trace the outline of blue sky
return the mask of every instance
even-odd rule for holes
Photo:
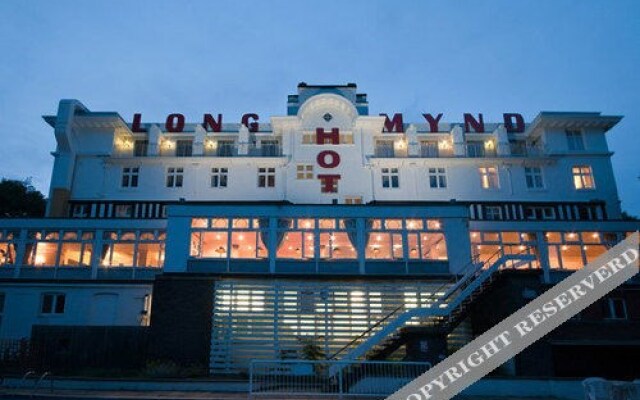
[[[503,112],[521,112],[529,122],[539,111],[597,111],[626,117],[608,136],[623,209],[640,216],[640,1],[567,1],[563,0],[533,1],[212,1],[166,2],[144,1],[4,1],[0,3],[0,175],[13,178],[31,177],[37,188],[47,193],[55,144],[53,132],[39,116],[55,113],[60,98],[77,98],[94,111],[117,111],[130,121],[134,112],[142,112],[145,121],[161,121],[171,112],[183,112],[189,120],[199,120],[204,112],[223,113],[227,122],[237,121],[244,112],[256,112],[264,118],[286,113],[286,95],[293,93],[298,82],[329,84],[355,82],[369,97],[371,114],[405,112],[405,121],[420,121],[421,112],[443,112],[447,121],[460,121],[463,112],[483,112],[487,121],[499,121]]]

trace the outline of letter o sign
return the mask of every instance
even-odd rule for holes
[[[334,151],[330,150],[326,150],[321,152],[317,155],[317,162],[320,167],[325,168],[333,168],[337,167],[340,163],[340,157],[338,153]],[[330,158],[330,162],[327,161],[327,158]]]

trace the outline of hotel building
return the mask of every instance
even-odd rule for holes
[[[481,114],[466,114],[451,123],[428,113],[416,123],[404,123],[401,115],[369,115],[367,95],[358,93],[355,84],[325,86],[301,84],[288,99],[286,115],[265,119],[246,113],[242,122],[231,123],[209,113],[190,124],[181,114],[170,114],[164,122],[150,123],[137,114],[130,123],[117,113],[92,111],[77,100],[61,100],[57,114],[44,117],[57,140],[46,219],[0,219],[0,339],[8,341],[31,337],[35,329],[64,326],[142,326],[149,335],[149,357],[205,366],[211,374],[245,373],[251,359],[300,359],[304,343],[313,342],[328,359],[437,360],[479,334],[576,269],[583,267],[640,227],[639,222],[623,220],[606,135],[622,118],[593,112],[543,112],[526,124],[518,114],[507,114],[500,123],[485,123]],[[639,363],[640,295],[637,281],[631,281],[511,361],[505,368],[507,374],[577,376],[596,373],[623,357]],[[599,350],[599,358],[576,366],[570,363],[586,347]],[[430,316],[429,309],[456,304],[445,318]],[[470,278],[486,279],[478,289],[469,292]],[[407,311],[422,309],[421,317],[405,318]],[[375,332],[391,333],[374,339]]]

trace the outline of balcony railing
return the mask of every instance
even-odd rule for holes
[[[533,146],[517,143],[510,143],[510,154],[498,154],[495,147],[490,148],[486,147],[484,143],[467,143],[464,145],[463,154],[455,154],[451,146],[442,149],[438,144],[426,144],[422,143],[418,154],[410,154],[407,152],[395,151],[393,147],[382,145],[376,145],[374,149],[374,153],[373,157],[378,158],[484,158],[507,157],[530,157],[541,156],[545,154],[545,150],[537,146]]]
[[[215,148],[211,148],[205,147],[202,154],[197,154],[187,151],[179,152],[163,150],[158,153],[156,157],[283,157],[283,151],[280,145],[270,144],[264,144],[260,147],[253,145],[248,145],[242,152],[242,147],[236,144],[218,143]],[[131,154],[131,152],[115,151],[112,155],[115,158],[140,157],[153,157],[146,153]]]

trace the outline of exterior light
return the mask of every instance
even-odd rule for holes
[[[494,147],[494,142],[492,140],[488,140],[484,142],[484,145],[486,149],[493,149]]]

